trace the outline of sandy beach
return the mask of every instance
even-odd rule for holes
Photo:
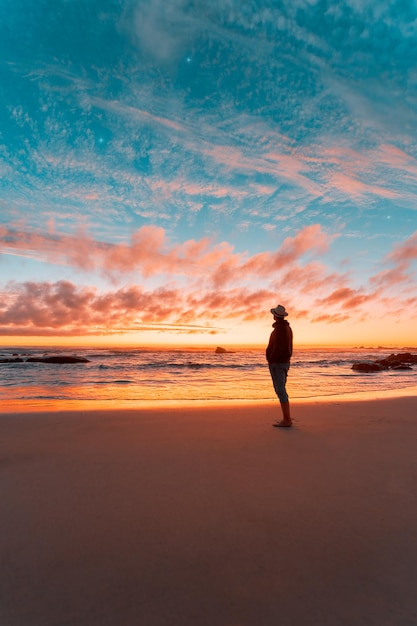
[[[294,429],[284,431],[270,427],[278,412],[276,403],[257,406],[169,407],[165,409],[26,412],[0,413],[0,490],[1,523],[0,626],[415,626],[417,622],[417,495],[417,397],[349,402],[312,402],[293,405]]]

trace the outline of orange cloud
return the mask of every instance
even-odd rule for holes
[[[0,226],[0,251],[31,256],[48,261],[64,263],[86,271],[97,270],[112,277],[136,271],[147,277],[157,274],[196,276],[200,276],[212,281],[216,286],[223,285],[240,276],[268,276],[307,253],[323,254],[328,248],[334,236],[325,235],[318,224],[303,228],[294,238],[288,237],[277,251],[258,254],[249,258],[243,254],[234,252],[233,246],[226,242],[215,244],[207,237],[199,241],[190,240],[178,245],[170,246],[166,238],[164,229],[154,226],[145,226],[134,232],[130,244],[122,243],[116,244],[99,242],[81,231],[74,235],[67,235],[54,233],[47,234],[17,230],[4,226]]]
[[[59,281],[54,283],[42,282],[10,283],[0,306],[0,335],[61,335],[110,334],[152,329],[172,331],[209,333],[218,332],[218,321],[229,318],[240,318],[246,320],[257,319],[260,309],[268,310],[272,294],[267,290],[249,291],[242,288],[224,292],[208,291],[201,293],[185,294],[183,290],[159,288],[152,291],[146,291],[136,285],[100,294],[94,287],[77,287],[69,281]]]
[[[407,269],[406,265],[402,263],[398,267],[388,270],[381,271],[370,279],[370,284],[384,288],[389,288],[406,282],[409,278],[405,270]]]
[[[347,314],[343,315],[339,313],[329,315],[331,314],[325,314],[319,315],[311,320],[313,324],[314,323],[339,324],[345,322],[351,317]]]
[[[102,294],[92,287],[77,287],[69,281],[59,281],[55,283],[45,282],[37,283],[9,284],[0,307],[0,334],[47,335],[61,334],[70,335],[97,334],[108,334],[147,329],[173,330],[179,328],[183,331],[208,331],[207,327],[197,324],[187,325],[183,319],[184,299],[181,291],[159,288],[148,293],[139,287],[133,286]]]
[[[0,335],[105,335],[152,329],[189,333],[214,333],[232,321],[256,323],[273,304],[284,303],[294,319],[334,323],[369,318],[386,309],[412,312],[416,306],[408,303],[414,283],[405,271],[415,257],[416,232],[386,257],[396,266],[372,277],[367,284],[358,287],[351,284],[349,275],[329,271],[325,264],[309,257],[325,254],[333,238],[322,231],[319,225],[312,225],[287,238],[277,250],[250,256],[236,252],[229,243],[214,244],[210,239],[190,240],[178,245],[169,245],[163,229],[155,227],[143,228],[133,234],[130,244],[109,244],[96,241],[82,233],[78,236],[69,235],[29,233],[0,226],[0,245],[2,250],[72,263],[75,267],[106,271],[111,267],[120,271],[137,271],[144,275],[158,272],[158,277],[166,284],[166,275],[182,276],[178,283],[149,290],[136,284],[101,292],[92,286],[78,287],[70,281],[10,283],[4,288],[0,302]],[[395,295],[388,291],[399,283],[402,293]]]
[[[317,261],[313,261],[304,265],[294,263],[282,273],[278,277],[274,284],[289,291],[295,291],[316,296],[323,292],[327,293],[329,289],[336,288],[346,283],[347,279],[346,275],[329,272],[325,265]]]
[[[415,231],[404,243],[396,246],[395,247],[392,253],[388,255],[388,259],[397,263],[403,263],[401,262],[409,263],[417,259],[417,231]]]
[[[372,284],[387,288],[401,284],[405,284],[411,280],[410,276],[407,272],[412,262],[417,259],[417,230],[405,242],[396,245],[391,253],[386,256],[386,262],[394,264],[394,267],[380,272],[370,279]]]
[[[327,251],[334,236],[330,236],[322,232],[320,225],[312,225],[303,229],[294,237],[287,237],[277,251],[260,253],[248,258],[243,255],[230,253],[216,259],[220,263],[213,262],[214,259],[210,259],[211,263],[207,267],[209,280],[217,289],[233,282],[240,282],[258,277],[266,278],[274,275],[280,270],[291,267],[306,254],[323,254]]]
[[[336,237],[327,235],[322,231],[320,224],[316,224],[303,228],[294,238],[290,237],[286,238],[278,251],[274,252],[259,253],[242,264],[240,269],[244,272],[259,275],[268,275],[277,271],[294,262],[307,253],[322,255],[329,249],[330,242]]]
[[[360,290],[355,290],[347,287],[343,287],[335,290],[326,297],[318,301],[321,306],[330,305],[339,305],[343,308],[356,308],[375,297],[376,294],[365,294]]]

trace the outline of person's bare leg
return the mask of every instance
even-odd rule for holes
[[[281,402],[281,407],[283,416],[283,420],[282,421],[275,424],[274,425],[274,426],[285,427],[291,427],[292,425],[292,421],[290,413],[290,407],[289,402]]]
[[[290,423],[292,422],[290,414],[290,406],[288,401],[286,402],[281,402],[281,407],[284,421]]]

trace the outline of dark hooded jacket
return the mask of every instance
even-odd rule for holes
[[[293,347],[293,335],[292,330],[288,322],[283,319],[278,319],[273,325],[274,330],[272,332],[270,336],[269,343],[266,349],[266,356],[268,363],[289,363],[292,355]]]

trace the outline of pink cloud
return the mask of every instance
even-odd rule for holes
[[[405,242],[395,245],[392,251],[386,256],[385,261],[394,265],[389,269],[383,270],[370,279],[371,284],[387,288],[410,282],[411,278],[408,273],[411,263],[417,259],[417,231],[415,231]]]
[[[304,254],[308,253],[321,255],[328,251],[330,243],[336,236],[329,236],[322,231],[320,224],[316,224],[304,228],[293,238],[289,237],[285,239],[279,250],[273,253],[270,252],[262,253],[256,255],[243,264],[242,271],[257,274],[267,275],[280,269],[302,257]]]
[[[322,159],[317,160],[320,164],[323,161],[332,166],[344,171],[359,172],[369,169],[372,162],[372,160],[368,154],[356,151],[352,149],[337,145],[329,148],[323,148],[322,153]]]
[[[116,291],[101,294],[93,287],[77,287],[69,281],[59,281],[55,283],[45,282],[37,283],[9,284],[0,307],[0,334],[72,334],[76,335],[89,334],[108,334],[153,328],[170,330],[181,327],[183,331],[196,330],[205,331],[206,327],[200,324],[193,323],[191,329],[187,328],[182,318],[184,306],[183,295],[181,291],[159,288],[153,291],[147,292],[136,286],[127,287]]]
[[[409,263],[417,259],[417,230],[403,243],[395,246],[393,252],[389,254],[388,259],[396,263]]]
[[[343,274],[337,274],[329,271],[325,265],[317,261],[313,261],[304,265],[296,264],[292,264],[290,268],[284,272],[280,274],[279,278],[276,283],[287,288],[289,290],[301,290],[306,294],[311,294],[316,295],[324,290],[328,290],[333,287],[335,288],[346,282],[346,276]]]
[[[176,122],[169,119],[154,115],[145,110],[127,105],[117,100],[104,100],[103,98],[95,97],[90,101],[96,106],[102,109],[110,112],[127,116],[134,120],[135,120],[161,126],[180,133],[184,132],[184,127]]]
[[[355,197],[359,197],[365,194],[373,194],[385,198],[393,199],[398,197],[399,194],[386,188],[362,182],[356,178],[354,176],[340,173],[333,173],[329,179],[330,185],[347,195]]]
[[[335,276],[328,285],[324,274],[320,289],[325,293],[318,299],[315,290],[307,295],[303,281],[298,285],[259,288],[240,285],[228,289],[199,285],[189,288],[157,288],[150,291],[134,285],[101,293],[95,287],[78,287],[69,281],[43,282],[9,283],[3,292],[0,307],[0,335],[58,335],[62,336],[95,335],[106,335],[146,330],[155,330],[186,333],[216,333],[228,322],[256,322],[269,311],[270,307],[280,301],[284,301],[294,320],[302,319],[314,322],[341,323],[349,319],[362,319],[389,306],[391,311],[407,309],[409,318],[416,303],[416,297],[405,299],[384,297],[382,292],[354,289],[342,283],[335,289],[331,287],[337,283]]]
[[[241,149],[225,146],[215,146],[208,144],[202,144],[199,149],[199,152],[209,157],[219,164],[229,169],[234,170],[246,171],[264,173],[282,177],[294,185],[300,186],[313,196],[318,197],[323,194],[323,189],[320,185],[316,183],[305,174],[307,167],[304,158],[295,154],[291,155],[284,153],[279,153],[269,152],[261,156],[245,155]]]
[[[202,294],[194,293],[189,295],[186,302],[196,311],[204,311],[203,315],[208,319],[216,320],[221,319],[241,319],[248,321],[259,319],[259,311],[269,311],[271,299],[271,291],[266,289],[257,289],[253,290],[243,287],[232,289],[219,291],[218,289],[209,289]]]
[[[110,334],[153,329],[171,331],[212,333],[218,331],[217,322],[226,318],[256,319],[260,309],[267,309],[272,296],[268,290],[249,291],[243,288],[223,292],[211,291],[187,293],[180,289],[158,288],[152,291],[146,291],[136,285],[100,294],[94,287],[77,287],[69,281],[59,281],[54,283],[42,282],[10,283],[4,293],[0,309],[0,335],[61,335]]]
[[[209,196],[215,198],[231,198],[244,199],[251,193],[247,190],[230,186],[220,186],[217,184],[210,185],[206,184],[200,184],[188,181],[184,179],[178,180],[168,181],[160,179],[160,180],[149,181],[149,185],[154,193],[165,199],[171,199],[173,195],[178,193],[190,196]]]
[[[389,288],[406,282],[409,278],[406,272],[406,264],[400,264],[399,266],[389,270],[385,270],[380,272],[374,276],[370,280],[370,284],[384,288]]]
[[[334,314],[325,314],[319,315],[311,320],[314,323],[339,324],[345,322],[349,320],[350,316],[346,314],[344,315],[339,313]]]
[[[359,307],[370,300],[375,299],[378,294],[374,293],[367,294],[362,291],[364,290],[356,290],[349,287],[342,287],[335,290],[325,297],[319,300],[318,303],[321,307],[328,306],[340,306],[345,309],[355,309]]]
[[[99,242],[80,230],[76,235],[48,234],[13,229],[0,225],[0,251],[25,255],[52,262],[64,263],[86,271],[96,270],[113,277],[127,273],[140,272],[145,278],[157,274],[199,276],[219,286],[236,279],[242,280],[239,272],[247,277],[268,276],[307,254],[321,254],[325,253],[334,237],[324,234],[319,225],[311,225],[301,230],[293,237],[288,237],[278,250],[249,257],[241,253],[235,253],[232,245],[226,242],[215,244],[207,237],[198,241],[190,240],[178,245],[170,245],[166,238],[164,229],[154,226],[145,226],[134,232],[129,243],[114,244]]]
[[[93,287],[78,287],[69,281],[45,282],[9,283],[4,290],[0,302],[0,334],[53,335],[114,334],[153,328],[178,332],[215,332],[228,321],[255,322],[273,305],[283,301],[291,313],[292,318],[333,323],[376,314],[384,307],[383,300],[388,298],[386,290],[411,280],[406,271],[415,257],[416,232],[386,257],[396,266],[374,276],[366,286],[352,287],[349,275],[333,272],[316,258],[326,253],[334,236],[328,236],[317,223],[303,229],[293,237],[287,237],[278,249],[251,256],[236,252],[226,241],[216,245],[211,239],[190,240],[174,245],[170,244],[163,229],[149,226],[135,232],[128,244],[112,244],[100,242],[81,232],[77,235],[49,234],[31,233],[0,226],[0,249],[72,264],[76,267],[123,274],[129,280],[133,271],[143,275],[155,273],[167,284],[166,275],[173,275],[179,282],[149,290],[136,284],[101,292]],[[390,294],[391,304],[401,310],[411,293],[406,283],[397,297]]]
[[[327,148],[322,151],[322,158],[317,161],[321,163],[326,163],[329,168],[328,186],[354,198],[358,198],[366,194],[374,194],[383,198],[394,199],[404,195],[404,191],[397,191],[391,187],[401,175],[401,181],[409,179],[412,183],[417,173],[417,160],[395,146],[384,144],[376,149],[361,153],[342,147]],[[394,182],[383,186],[368,183],[366,178],[374,179],[377,166],[387,169],[396,170]],[[305,161],[312,161],[307,156]]]
[[[417,175],[417,162],[415,158],[409,155],[395,146],[383,144],[379,148],[375,156],[380,161],[386,164],[392,168],[400,169],[414,177]]]
[[[121,272],[128,272],[140,269],[144,275],[151,275],[159,271],[169,271],[172,260],[165,252],[167,247],[165,239],[165,230],[154,226],[145,226],[133,233],[130,244],[112,244],[96,241],[81,229],[76,235],[54,234],[47,234],[13,229],[0,225],[0,250],[6,253],[11,251],[53,262],[64,263],[87,271],[98,269],[108,273]]]
[[[275,153],[272,152],[265,154],[265,159],[273,164],[275,172],[284,177],[290,180],[293,184],[298,185],[308,191],[311,195],[319,197],[323,194],[324,188],[320,185],[316,183],[303,173],[307,171],[307,159],[306,159],[295,154],[291,155],[280,153]]]

